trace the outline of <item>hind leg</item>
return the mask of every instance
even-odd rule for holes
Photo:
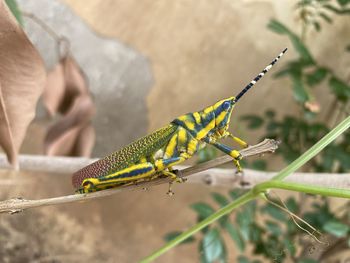
[[[151,178],[151,176],[155,174],[156,170],[153,164],[149,162],[144,163],[136,164],[129,167],[108,175],[96,178],[88,178],[83,181],[80,188],[76,192],[83,193],[88,193],[116,187],[122,185],[130,183],[132,184],[135,183],[141,179]]]

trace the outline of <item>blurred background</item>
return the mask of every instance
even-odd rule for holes
[[[247,160],[243,167],[271,171],[278,171],[315,143],[331,128],[349,114],[350,80],[350,0],[312,0],[290,1],[265,0],[175,1],[65,0],[37,1],[17,0],[24,29],[44,59],[49,74],[53,72],[59,61],[69,54],[86,81],[84,90],[92,99],[83,111],[85,132],[77,133],[67,149],[66,131],[57,132],[64,123],[68,110],[60,112],[49,98],[55,97],[54,88],[47,87],[37,109],[37,116],[29,129],[20,153],[96,157],[102,157],[146,134],[169,123],[173,119],[182,114],[199,110],[223,98],[235,95],[286,47],[290,50],[263,79],[242,99],[233,112],[230,130],[253,145],[267,137],[281,139],[283,143],[276,154]],[[158,186],[146,191],[121,193],[114,196],[86,202],[29,210],[15,216],[2,215],[0,220],[2,236],[0,252],[5,262],[78,262],[89,260],[96,262],[136,262],[161,246],[176,231],[183,231],[223,204],[225,199],[234,198],[242,191],[194,184],[183,184],[174,186],[175,196],[166,196],[167,185]],[[216,226],[196,236],[194,241],[177,247],[159,258],[156,262],[250,262],[254,259],[264,262],[344,262],[350,241],[349,204],[302,195],[279,193],[291,211],[308,220],[317,228],[325,232],[332,246],[319,248],[318,244],[296,227],[286,215],[266,204],[255,203],[230,216],[232,228]],[[19,183],[2,188],[2,199],[17,196],[35,199],[69,194],[74,192],[69,175],[22,172],[15,175]],[[325,172],[344,173],[350,170],[350,134],[348,132],[303,168],[303,172]],[[218,156],[215,151],[208,149],[200,153],[199,162]],[[203,247],[205,240],[217,232],[219,237]],[[1,178],[8,178],[10,172],[1,171]],[[263,225],[258,225],[257,220],[265,220]],[[80,97],[79,92],[67,96]],[[249,222],[241,218],[256,218]],[[340,207],[335,213],[331,207]]]

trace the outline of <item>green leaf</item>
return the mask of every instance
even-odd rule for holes
[[[245,241],[250,241],[251,231],[252,230],[251,226],[255,219],[256,202],[254,201],[248,203],[242,210],[237,212],[236,215],[236,223],[238,224],[241,235]]]
[[[299,205],[296,201],[295,198],[291,197],[289,197],[285,203],[286,206],[288,210],[292,212],[293,213],[298,213],[299,209]]]
[[[276,20],[273,19],[269,21],[268,27],[269,29],[279,34],[283,34],[287,35],[290,39],[295,49],[299,54],[303,60],[309,64],[314,64],[314,61],[309,51],[298,36],[291,31],[285,26],[281,23]]]
[[[345,47],[345,51],[350,52],[350,44],[349,44]]]
[[[282,235],[282,231],[279,224],[276,223],[272,221],[269,220],[265,221],[265,223],[267,228],[273,235],[278,236]]]
[[[262,212],[267,214],[271,216],[273,218],[279,221],[284,221],[288,220],[286,218],[285,212],[284,212],[280,209],[271,204],[267,204],[266,206],[261,209]]]
[[[349,231],[350,229],[350,227],[338,221],[329,221],[331,222],[327,222],[323,227],[324,231],[325,231],[337,237],[345,237]]]
[[[350,0],[337,0],[338,4],[342,6],[344,6],[350,3]]]
[[[264,160],[254,160],[252,163],[251,168],[256,170],[265,171],[266,171],[267,165],[266,161]]]
[[[327,75],[328,71],[326,68],[319,67],[314,71],[306,75],[306,80],[308,85],[313,86],[320,83]]]
[[[241,117],[241,120],[249,122],[248,123],[248,128],[252,129],[256,129],[259,128],[263,125],[264,121],[262,118],[256,115],[246,115]]]
[[[207,204],[202,202],[198,202],[198,203],[191,204],[190,207],[199,215],[200,219],[202,219],[206,218],[215,212],[215,211],[212,207]]]
[[[265,111],[265,115],[266,117],[271,119],[275,117],[276,114],[275,111],[274,111],[270,109]]]
[[[327,4],[328,5],[324,5],[324,9],[325,8],[339,15],[343,15],[350,14],[350,9],[342,8],[340,9],[334,6]]]
[[[20,25],[23,26],[23,20],[22,15],[15,0],[5,0],[5,1],[11,12],[13,14]]]
[[[234,226],[234,225],[229,222],[226,222],[225,227],[225,228],[228,232],[231,238],[235,243],[237,248],[242,252],[244,251],[245,247],[245,243],[241,236],[239,232]]]
[[[316,31],[319,32],[321,31],[321,27],[319,23],[320,22],[314,21],[313,24]]]
[[[206,162],[213,159],[217,157],[217,150],[215,148],[211,147],[204,147],[198,151],[198,161],[196,162],[201,163]]]
[[[303,103],[311,99],[310,98],[310,97],[304,86],[303,82],[302,81],[301,74],[292,74],[293,92],[294,97],[296,100],[297,101]]]
[[[236,200],[241,195],[244,193],[243,191],[239,189],[234,189],[236,190],[231,190],[229,193],[230,196],[232,200]]]
[[[331,24],[333,21],[326,13],[322,12],[321,13],[320,11],[319,16],[325,20],[326,22]]]
[[[306,258],[304,259],[302,259],[298,260],[298,263],[316,263],[320,262],[314,259]]]
[[[296,251],[296,247],[290,239],[284,239],[283,241],[284,245],[289,252],[291,256],[295,256]]]
[[[212,193],[211,194],[211,195],[215,202],[219,204],[222,208],[223,207],[229,204],[229,202],[227,198],[223,195],[219,193],[214,192]]]
[[[183,233],[180,231],[174,231],[169,233],[168,233],[164,236],[164,240],[167,242],[171,241],[172,240],[181,234]],[[195,239],[193,236],[192,236],[179,243],[182,244],[190,243],[196,240]]]
[[[349,86],[345,83],[334,76],[330,78],[329,83],[330,86],[333,92],[337,97],[340,101],[346,102],[350,97],[350,86]]]
[[[258,225],[259,224],[253,223],[250,225],[251,231],[251,242],[256,244],[260,242],[262,242],[263,234],[266,233],[266,230]]]
[[[214,228],[208,231],[205,235],[202,242],[203,242],[202,248],[204,253],[205,258],[208,262],[212,262],[216,260],[221,259],[226,256],[225,255],[225,247],[219,232],[218,229]]]
[[[249,259],[244,256],[243,257],[242,255],[238,257],[237,262],[240,263],[250,263]]]

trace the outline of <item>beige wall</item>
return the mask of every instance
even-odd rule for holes
[[[101,34],[116,38],[148,57],[151,63],[155,82],[147,99],[148,105],[149,130],[153,130],[167,123],[180,114],[201,109],[224,97],[234,95],[262,69],[284,47],[292,47],[287,38],[268,31],[266,25],[271,18],[276,18],[298,31],[298,27],[296,14],[291,12],[295,1],[258,1],[246,0],[237,1],[231,0],[211,1],[207,0],[191,1],[187,0],[171,1],[159,1],[154,0],[138,1],[107,0],[103,1],[91,0],[64,0],[67,4],[93,28]],[[290,83],[287,79],[274,80],[270,73],[241,103],[235,110],[238,115],[246,113],[258,112],[271,107],[282,114],[289,113],[296,113],[298,109],[292,98]],[[313,55],[329,67],[345,68],[349,67],[349,61],[339,56],[346,42],[345,33],[350,31],[343,19],[337,19],[331,31],[326,24],[321,34],[312,33],[309,42]],[[325,110],[330,100],[329,95],[314,94]],[[292,48],[289,53],[273,71],[281,69],[286,62],[296,56]],[[323,94],[329,94],[325,88]],[[232,122],[238,121],[235,116]],[[328,39],[336,40],[336,43]]]

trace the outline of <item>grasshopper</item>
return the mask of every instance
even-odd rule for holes
[[[73,174],[72,181],[73,185],[77,188],[79,193],[87,193],[116,187],[127,184],[137,184],[138,182],[150,180],[163,176],[168,176],[172,178],[172,182],[183,182],[184,180],[178,177],[175,170],[172,167],[181,163],[190,158],[201,148],[208,144],[213,146],[232,157],[238,173],[243,171],[239,162],[242,158],[240,152],[230,147],[219,142],[219,139],[229,137],[243,148],[249,146],[246,142],[230,133],[228,130],[232,111],[235,105],[246,92],[253,87],[284,54],[288,49],[284,49],[281,53],[236,96],[227,98],[219,101],[214,104],[199,111],[183,115],[175,119],[168,125],[150,134],[135,141],[116,152],[85,167]],[[168,194],[172,194],[170,186],[170,182]]]

